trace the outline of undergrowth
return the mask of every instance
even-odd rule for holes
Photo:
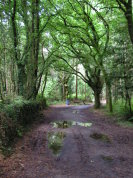
[[[37,112],[45,107],[46,107],[46,102],[44,98],[42,98],[38,97],[37,100],[33,101],[34,100],[26,100],[21,97],[17,97],[10,101],[9,100],[2,103],[1,101],[0,104],[0,150],[1,150],[3,154],[7,155],[11,152],[11,148],[15,138],[18,137],[22,137],[28,126],[36,119],[36,114],[39,113]]]
[[[103,106],[102,108],[107,115],[114,117],[117,119],[117,123],[122,126],[127,127],[133,127],[133,112],[130,112],[129,107],[125,105],[125,101],[119,100],[118,101],[113,103],[113,111],[114,112],[110,113],[107,106]],[[132,105],[133,107],[133,104]],[[133,108],[132,109],[133,111]]]

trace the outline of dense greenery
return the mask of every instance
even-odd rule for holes
[[[31,124],[35,119],[36,121],[36,117],[39,111],[45,107],[46,107],[46,103],[44,99],[41,99],[41,101],[38,97],[37,101],[29,101],[25,100],[21,97],[17,97],[11,102],[7,104],[1,104],[0,123],[0,149],[5,155],[10,154],[11,148],[14,142],[14,138],[18,137],[22,137],[24,132],[26,131],[30,123]]]
[[[113,110],[113,103],[122,100],[126,109],[131,115],[132,111],[132,95],[133,87],[132,83],[133,77],[133,27],[132,0],[112,0],[108,1],[102,0],[54,0],[8,0],[4,1],[0,1],[0,87],[0,98],[3,105],[12,103],[17,96],[27,101],[35,100],[38,96],[43,98],[45,96],[47,99],[52,101],[78,98],[83,100],[91,101],[95,100],[95,108],[100,108],[100,99],[105,100],[111,113]]]

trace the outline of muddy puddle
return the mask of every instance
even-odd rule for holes
[[[75,110],[71,113],[75,114],[79,114],[79,111],[77,110]]]
[[[110,138],[106,135],[101,133],[94,133],[90,135],[90,137],[96,140],[99,140],[104,142],[111,143],[111,142]]]
[[[73,126],[89,127],[93,126],[91,125],[93,124],[88,122],[86,123],[82,122],[70,121],[58,121],[50,123],[52,124],[53,128],[63,128],[63,129],[72,127]]]
[[[65,133],[60,131],[61,132],[49,132],[48,135],[48,147],[52,152],[55,156],[59,156],[61,152],[63,146],[63,142],[66,136],[66,134]],[[58,121],[50,123],[52,124],[53,128],[63,128],[63,129],[72,127],[73,126],[79,126],[84,127],[88,128],[86,127],[91,127],[92,125],[92,123],[77,122],[75,121]]]
[[[66,137],[65,133],[61,132],[52,132],[48,133],[48,148],[53,151],[51,152],[56,156],[58,156],[60,153],[63,146],[63,142],[65,137]]]

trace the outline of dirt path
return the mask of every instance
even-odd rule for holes
[[[99,178],[133,178],[133,129],[125,128],[116,125],[109,119],[103,116],[93,112],[90,106],[73,106],[69,107],[57,106],[53,106],[43,112],[42,118],[42,122],[33,127],[31,131],[25,135],[25,137],[16,144],[16,148],[14,154],[9,158],[0,160],[0,169],[4,171],[2,172],[0,178]],[[56,121],[66,121],[64,122],[57,122],[52,125],[51,123]],[[60,128],[55,128],[58,126]],[[69,122],[74,121],[76,122]]]

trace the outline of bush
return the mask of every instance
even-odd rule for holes
[[[12,119],[8,117],[3,113],[0,113],[0,148],[2,149],[4,147],[8,146],[12,142],[14,138],[17,134],[16,130],[16,126]]]
[[[118,119],[118,121],[122,121],[127,122],[125,121],[133,122],[133,118],[132,115],[133,117],[133,112],[130,112],[130,110],[128,106],[126,106],[125,101],[126,100],[117,100],[117,101],[113,103],[113,113],[110,113],[109,110],[108,106],[103,106],[103,109],[105,109],[107,114],[112,116],[116,116]],[[133,104],[132,105],[133,107]],[[132,109],[133,111],[133,108]]]
[[[46,105],[46,100],[44,99],[38,98],[37,101],[29,101],[25,100],[21,97],[18,97],[14,99],[14,100],[7,104],[1,104],[0,123],[0,147],[2,150],[2,147],[6,147],[11,144],[16,136],[22,136],[25,126],[26,126],[34,121],[39,110],[43,109]],[[5,113],[7,114],[4,114]]]
[[[119,116],[127,120],[131,117],[132,113],[130,113],[129,106],[128,108],[125,104],[125,101],[119,100],[113,104],[114,114]]]

